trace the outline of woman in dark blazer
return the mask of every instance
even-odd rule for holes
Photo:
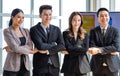
[[[90,68],[86,52],[87,52],[89,45],[89,40],[88,36],[85,31],[82,27],[82,25],[83,23],[81,14],[78,12],[73,12],[69,18],[69,26],[68,30],[63,32],[63,35],[65,43],[66,51],[67,49],[68,53],[64,52],[65,54],[63,65],[61,71],[63,74],[64,72],[64,76],[87,76],[87,74],[90,70]]]
[[[29,71],[30,69],[29,58],[28,54],[33,54],[37,52],[37,49],[34,50],[32,49],[33,45],[32,47],[32,42],[29,35],[29,31],[26,29],[19,26],[23,23],[24,19],[24,14],[22,10],[17,8],[12,11],[12,12],[10,21],[9,26],[8,28],[4,29],[4,38],[8,46],[4,48],[7,50],[7,55],[6,60],[4,66],[3,76],[30,76],[30,72]]]

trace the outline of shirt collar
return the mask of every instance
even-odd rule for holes
[[[107,27],[102,27],[100,26],[101,29],[107,29],[109,25],[105,26]]]
[[[45,29],[50,27],[48,26],[46,26],[41,23],[42,28]]]

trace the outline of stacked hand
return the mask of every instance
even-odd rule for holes
[[[88,52],[93,55],[100,53],[101,53],[99,48],[93,47],[92,47],[88,49]]]
[[[12,52],[12,48],[10,46],[6,46],[2,49],[4,50],[5,48],[6,52]]]
[[[68,51],[64,50],[60,52],[63,54],[69,54]]]
[[[43,54],[47,54],[48,52],[48,50],[39,50],[39,53]]]
[[[88,52],[93,55],[100,53],[101,53],[101,50],[100,49],[95,47],[92,47],[88,49]],[[112,52],[109,54],[114,55],[118,55],[120,53],[116,52]]]
[[[30,54],[34,54],[38,52],[38,49],[36,47],[34,50],[30,51]]]

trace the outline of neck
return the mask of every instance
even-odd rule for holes
[[[15,30],[19,30],[19,26],[12,25],[12,28]]]
[[[108,24],[101,24],[100,27],[104,28],[108,26]]]
[[[42,21],[42,25],[47,26],[49,26],[49,23],[43,23]]]
[[[74,33],[77,33],[78,31],[77,27],[76,29],[75,27],[73,30]]]

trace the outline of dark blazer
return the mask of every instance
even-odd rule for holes
[[[47,71],[46,70],[45,68],[47,67],[49,56],[51,60],[54,66],[54,67],[59,68],[59,61],[58,52],[65,49],[64,44],[64,43],[61,33],[60,29],[56,26],[50,24],[49,29],[50,33],[49,31],[49,36],[48,40],[45,34],[45,32],[41,26],[41,25],[40,21],[39,23],[31,28],[30,31],[31,38],[34,43],[35,47],[40,50],[47,50],[49,51],[49,55],[45,54],[42,54],[38,52],[39,53],[34,54],[33,59],[33,69],[37,69],[41,70],[39,72],[43,73]]]
[[[7,71],[11,71],[16,72],[20,70],[20,59],[22,54],[26,55],[25,56],[25,59],[24,60],[25,66],[27,70],[30,70],[30,68],[29,56],[28,55],[31,50],[32,50],[33,44],[32,46],[32,41],[31,41],[28,29],[20,28],[21,31],[26,40],[26,42],[24,46],[20,46],[21,43],[19,38],[16,33],[12,27],[11,27],[4,29],[4,38],[8,46],[10,46],[12,48],[12,52],[8,52],[7,55],[6,60],[4,66],[4,68],[3,69]]]
[[[68,38],[68,33],[69,35],[68,31],[64,31],[63,34],[64,39],[65,43],[66,50],[70,53],[69,54],[64,56],[64,60],[63,65],[61,71],[63,73],[70,73],[68,74],[73,73],[75,73],[77,70],[81,73],[86,73],[90,71],[90,67],[86,52],[87,52],[89,45],[89,38],[87,34],[86,35],[84,40],[80,40],[80,39],[79,37],[77,41],[75,41],[74,37],[71,39]]]
[[[102,53],[101,54],[93,55],[92,58],[91,63],[91,67],[94,72],[97,72],[100,67],[101,63],[102,65],[102,60],[106,60],[106,64],[107,63],[110,70],[112,72],[118,71],[118,70],[120,67],[120,61],[118,55],[112,55],[109,53],[114,52],[118,52],[118,46],[119,48],[118,44],[119,45],[118,41],[119,33],[118,35],[118,30],[115,28],[111,26],[108,26],[108,27],[105,34],[104,39],[103,41],[102,38],[101,30],[100,26],[97,26],[97,27],[91,30],[90,33],[90,47],[98,47],[102,49]]]

